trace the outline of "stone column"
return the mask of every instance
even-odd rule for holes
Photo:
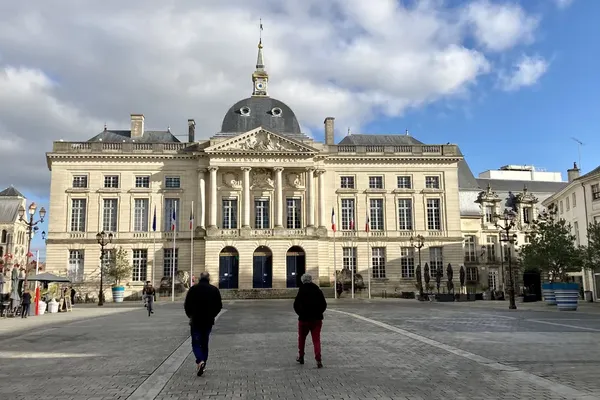
[[[250,173],[251,167],[242,167],[243,175],[243,197],[242,204],[243,202],[242,228],[250,228]]]
[[[315,168],[309,167],[306,174],[307,175],[306,184],[307,189],[308,193],[307,200],[307,215],[308,213],[307,220],[307,226],[313,227],[315,223],[315,205],[314,174]]]
[[[283,167],[276,167],[273,169],[275,172],[275,199],[276,203],[275,212],[275,228],[283,228],[283,188],[282,175]]]
[[[205,214],[206,206],[206,188],[205,175],[206,169],[202,168],[198,168],[198,191],[199,195],[197,209],[196,213],[197,217],[197,221],[194,222],[201,228],[205,230],[206,224],[206,212]]]
[[[215,228],[217,225],[217,173],[218,167],[209,167],[208,169],[210,173],[210,214],[209,227]]]
[[[324,182],[324,170],[317,170],[318,182],[318,196],[319,202],[318,207],[319,221],[319,228],[323,228],[326,227],[325,216],[326,212],[325,211],[325,205]]]

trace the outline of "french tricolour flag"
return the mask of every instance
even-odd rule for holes
[[[175,209],[172,210],[171,219],[171,230],[174,231],[176,230],[176,213]]]
[[[336,228],[335,215],[334,208],[332,208],[331,220],[332,228],[333,232],[336,232]]]
[[[369,214],[367,210],[366,217],[365,231],[368,232],[370,231],[370,223]]]

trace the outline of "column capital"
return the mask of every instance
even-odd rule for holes
[[[198,169],[197,167],[197,172],[200,173],[204,173],[208,171],[208,169],[204,167],[199,167]]]
[[[282,167],[275,167],[272,169],[276,172],[281,172],[285,169]]]
[[[315,173],[318,177],[319,176],[325,173],[326,171],[323,169],[315,169]]]
[[[314,172],[316,169],[316,167],[306,167],[305,170],[309,172]]]
[[[240,169],[243,171],[249,171],[253,168],[251,167],[241,167]]]
[[[206,168],[209,171],[216,171],[220,168],[216,166],[210,166]]]

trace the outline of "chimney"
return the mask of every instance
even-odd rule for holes
[[[578,178],[579,178],[580,174],[580,170],[577,165],[575,161],[573,167],[573,168],[567,170],[568,180],[569,183]]]
[[[188,142],[191,143],[195,142],[195,120],[193,119],[188,119]]]
[[[335,144],[334,133],[334,117],[327,117],[324,122],[325,126],[325,144],[329,145],[333,145]]]
[[[143,136],[144,132],[144,115],[142,114],[131,114],[131,138],[138,138]]]

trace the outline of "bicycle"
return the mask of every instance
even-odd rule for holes
[[[154,300],[152,295],[146,295],[146,306],[148,313],[149,318],[153,312],[153,306]]]

